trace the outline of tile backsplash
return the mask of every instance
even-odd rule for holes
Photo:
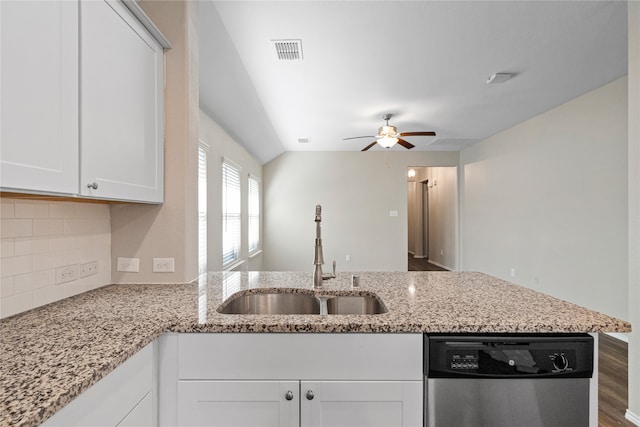
[[[111,283],[111,258],[110,207],[104,204],[0,198],[0,319]]]

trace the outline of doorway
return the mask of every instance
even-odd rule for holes
[[[457,167],[409,167],[407,173],[408,251],[408,270],[457,270],[458,260],[458,236]]]

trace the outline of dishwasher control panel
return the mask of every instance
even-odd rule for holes
[[[443,377],[480,377],[495,378],[524,377],[591,377],[593,370],[593,337],[585,334],[567,336],[563,334],[543,335],[500,335],[467,334],[463,335],[425,335],[425,375],[432,378]]]

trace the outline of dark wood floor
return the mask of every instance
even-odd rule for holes
[[[599,338],[599,415],[598,424],[600,427],[617,426],[624,426],[635,427],[635,425],[623,417],[628,406],[628,344],[620,340],[611,337],[600,333]]]
[[[431,263],[425,258],[414,258],[412,254],[408,254],[408,271],[449,271],[445,269],[435,265]]]
[[[599,378],[599,406],[598,423],[599,427],[623,426],[636,427],[633,423],[625,419],[624,415],[628,405],[628,344],[622,341],[604,334],[599,334]],[[430,263],[425,259],[416,259],[409,253],[408,258],[408,271],[447,271]]]

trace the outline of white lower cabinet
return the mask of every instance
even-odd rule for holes
[[[304,427],[397,426],[421,426],[423,421],[422,338],[419,334],[179,334],[160,356],[162,377],[175,378],[176,387],[168,385],[160,390],[160,402],[177,401],[177,411],[159,409],[160,425],[201,426],[300,426]]]
[[[184,426],[219,427],[249,426],[262,427],[293,427],[299,425],[300,402],[299,385],[298,381],[179,381],[178,386],[178,425]]]
[[[301,420],[300,425],[304,427],[334,427],[349,426],[386,427],[391,426],[404,427],[413,426],[417,427],[422,425],[422,381],[301,381]]]
[[[185,426],[220,427],[295,427],[346,427],[350,426],[385,427],[420,426],[422,422],[422,381],[416,381],[260,381],[178,381],[178,425]]]
[[[156,394],[156,383],[155,342],[145,347],[91,387],[43,423],[45,427],[58,426],[70,427],[75,426],[90,426],[94,427],[105,426],[134,426],[141,427],[157,425],[157,416],[154,402]]]

